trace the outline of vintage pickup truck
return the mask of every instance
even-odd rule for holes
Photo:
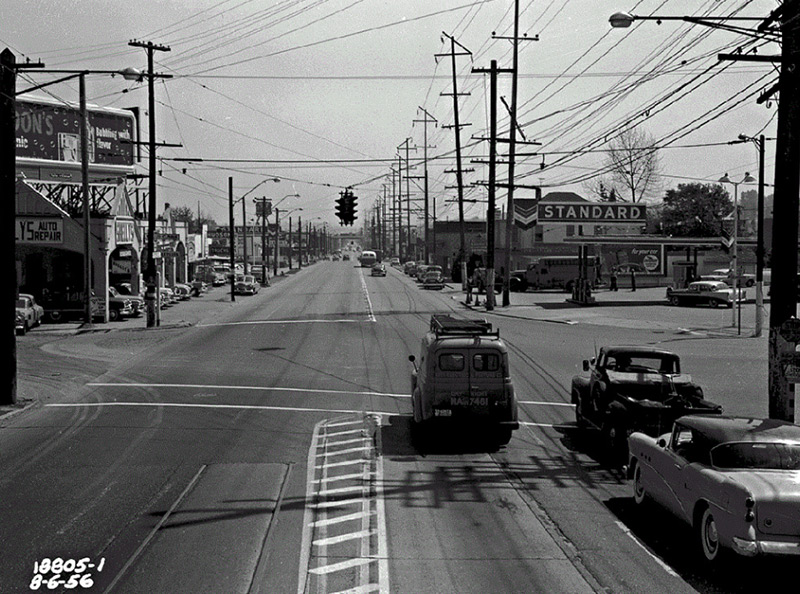
[[[583,361],[583,370],[590,374],[573,376],[571,387],[571,401],[575,406],[576,420],[579,427],[593,427],[600,430],[604,440],[613,456],[622,460],[627,459],[627,437],[636,430],[654,437],[668,432],[677,418],[689,414],[721,414],[722,407],[704,399],[702,388],[693,382],[691,376],[681,373],[679,355],[666,350],[644,346],[605,346],[594,359]]]

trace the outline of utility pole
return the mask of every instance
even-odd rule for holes
[[[510,276],[514,210],[513,202],[515,183],[514,177],[515,171],[515,159],[517,119],[518,73],[519,15],[519,0],[514,0],[514,29],[513,34],[512,87],[509,139],[508,185],[506,215],[506,248],[504,257],[503,297],[502,302],[504,307],[510,306]],[[538,40],[538,36],[531,39]]]
[[[147,318],[146,324],[148,328],[156,325],[156,296],[157,286],[156,267],[154,253],[155,249],[156,197],[156,157],[155,134],[155,112],[153,55],[155,51],[172,51],[168,46],[157,45],[150,42],[142,42],[134,40],[129,42],[129,46],[144,48],[147,52],[148,70],[146,76],[148,80],[149,151],[149,183],[147,254],[145,275],[146,291],[145,295]],[[232,178],[228,181],[232,185]]]
[[[280,223],[279,225],[279,210],[276,206],[275,211],[275,242],[274,247],[273,270],[273,276],[277,278],[278,270],[279,248]]]
[[[242,206],[242,210],[243,232],[242,236],[243,238],[243,259],[244,263],[243,265],[244,269],[243,272],[246,276],[248,273],[248,263],[247,240],[247,232],[246,211],[246,207],[244,197],[241,198]],[[255,245],[253,249],[255,252]]]
[[[496,160],[497,128],[497,77],[499,72],[509,72],[497,68],[497,61],[492,59],[489,70],[473,68],[472,73],[490,73],[490,127],[489,150],[489,175],[487,221],[487,259],[485,275],[486,303],[486,310],[493,310],[495,305],[494,285],[495,273],[495,230],[496,208]]]
[[[3,268],[7,271],[8,278],[14,280],[5,284],[3,311],[7,311],[4,337],[7,364],[0,365],[4,371],[7,386],[0,395],[0,404],[15,404],[17,400],[17,376],[16,333],[10,312],[14,306],[17,298],[16,252],[16,200],[12,198],[16,196],[16,167],[15,160],[16,150],[15,127],[16,114],[15,110],[16,78],[16,57],[7,47],[0,55],[0,187],[6,197],[4,204],[7,229],[5,236],[6,248],[2,250],[6,264]]]
[[[43,63],[17,63],[15,54],[7,47],[0,54],[0,190],[5,196],[4,204],[7,229],[5,236],[6,247],[2,250],[8,282],[3,284],[7,287],[3,292],[3,311],[7,311],[3,345],[4,359],[7,363],[1,366],[7,388],[0,391],[0,404],[7,405],[17,403],[17,354],[15,324],[10,313],[15,306],[18,291],[16,269],[16,136],[15,128],[16,118],[16,75],[18,70],[44,67]]]
[[[783,369],[789,359],[796,356],[794,350],[800,337],[785,331],[784,324],[796,317],[797,289],[798,201],[800,193],[800,176],[797,171],[800,160],[800,29],[796,26],[800,14],[800,0],[786,0],[773,14],[770,23],[776,17],[780,19],[782,38],[782,56],[780,68],[778,118],[776,150],[772,253],[772,278],[769,341],[769,418],[795,422],[794,384],[788,381]]]
[[[302,269],[302,244],[303,246],[302,237],[302,231],[301,216],[298,216],[297,232],[298,236],[298,270]]]
[[[422,111],[426,116],[422,119],[413,120],[413,122],[422,122],[424,127],[423,141],[424,163],[424,262],[430,265],[429,254],[429,199],[428,176],[428,148],[436,148],[428,146],[427,126],[429,122],[438,125],[438,121],[419,105],[418,109]]]
[[[416,151],[417,147],[410,147],[409,142],[413,139],[407,138],[397,148],[404,148],[406,154],[405,158],[406,162],[406,196],[407,238],[407,250],[411,251],[412,249],[410,214],[410,204],[411,200],[410,195],[410,174],[409,151],[412,150]],[[416,261],[416,250],[414,250],[414,258]]]
[[[397,202],[396,209],[398,217],[398,240],[399,250],[401,254],[401,258],[405,257],[408,261],[408,253],[403,254],[403,243],[402,220],[402,158],[398,153],[397,190]],[[408,246],[406,246],[406,253],[408,250]]]
[[[444,36],[449,38],[451,42],[451,54],[435,54],[435,58],[447,55],[451,56],[454,111],[454,122],[453,127],[455,131],[456,157],[457,162],[456,169],[456,174],[458,191],[460,248],[459,255],[461,263],[462,289],[466,289],[467,278],[466,253],[466,241],[464,211],[464,198],[461,153],[460,130],[462,126],[459,121],[458,98],[456,71],[456,55],[473,55],[464,46],[455,41],[454,37],[443,32]],[[456,43],[464,52],[455,52]],[[447,129],[450,126],[442,126]],[[442,96],[448,93],[441,93]],[[468,92],[462,95],[469,95]]]
[[[233,182],[233,177],[228,177],[229,187],[229,254],[231,273],[230,281],[231,301],[235,301],[235,238],[234,215]]]

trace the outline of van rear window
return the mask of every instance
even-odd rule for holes
[[[453,353],[439,355],[439,368],[443,371],[462,371],[465,366],[465,359],[463,354]]]
[[[499,368],[499,355],[488,353],[473,354],[473,369],[476,371],[497,371]]]

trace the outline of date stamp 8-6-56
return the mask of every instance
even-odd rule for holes
[[[78,560],[58,558],[44,558],[34,563],[34,574],[29,586],[29,590],[37,590],[41,588],[52,590],[62,587],[68,589],[80,588],[85,589],[91,588],[94,584],[92,576],[94,572],[101,573],[105,564],[105,558],[101,558],[99,563],[95,563],[88,556]]]

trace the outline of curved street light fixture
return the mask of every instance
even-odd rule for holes
[[[609,22],[612,28],[628,28],[635,20],[654,20],[658,25],[667,20],[687,22],[730,31],[761,39],[778,37],[780,32],[767,28],[761,28],[754,30],[725,24],[729,21],[764,21],[764,17],[707,16],[703,17],[683,16],[658,16],[654,15],[642,16],[620,11],[611,15]]]
[[[739,228],[738,187],[741,184],[752,183],[756,181],[747,171],[742,181],[738,182],[733,181],[729,178],[728,173],[718,180],[721,183],[728,183],[734,185],[734,215],[733,248],[730,270],[733,280],[735,300],[735,307],[732,307],[732,322],[731,326],[737,326],[737,314],[738,316],[738,328],[737,333],[741,335],[741,284],[738,263],[738,226]]]

